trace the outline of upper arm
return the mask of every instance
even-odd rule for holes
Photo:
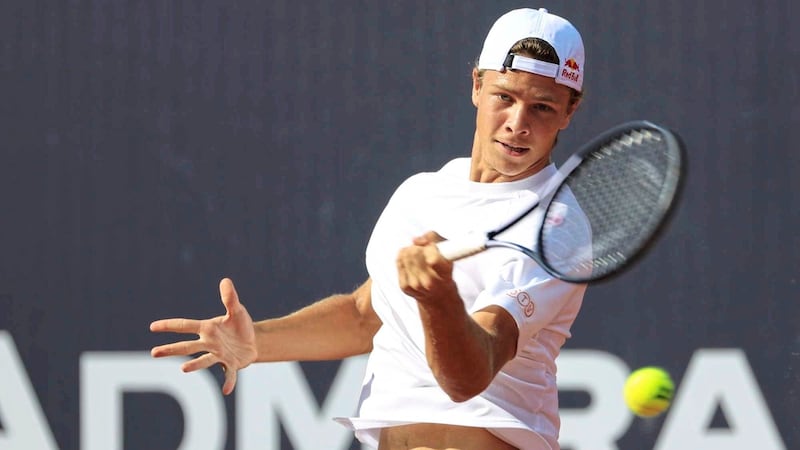
[[[493,306],[504,309],[516,324],[518,340],[517,345],[523,345],[544,328],[558,328],[553,330],[569,337],[569,326],[579,310],[586,287],[585,284],[570,283],[554,278],[545,272],[532,260],[521,258],[503,265],[494,277],[488,278],[484,289],[477,297],[470,311],[480,311]]]
[[[473,313],[470,317],[490,336],[491,356],[491,366],[493,374],[492,378],[499,372],[502,367],[516,355],[519,332],[517,324],[512,315],[505,309],[497,305],[491,305]]]
[[[361,318],[361,328],[367,332],[370,336],[374,336],[382,324],[381,320],[372,307],[371,296],[371,289],[372,283],[371,278],[369,278],[352,293],[355,303],[356,308]]]

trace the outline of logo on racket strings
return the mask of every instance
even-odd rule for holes
[[[557,226],[561,225],[564,221],[568,211],[568,207],[566,204],[558,202],[552,202],[549,207],[547,213],[545,220],[545,224],[549,226]]]

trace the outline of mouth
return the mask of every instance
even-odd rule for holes
[[[520,147],[508,144],[500,141],[496,141],[508,154],[515,155],[521,155],[527,152],[530,149],[527,147]]]

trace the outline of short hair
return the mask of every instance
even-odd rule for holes
[[[546,62],[556,64],[560,64],[559,58],[553,46],[543,39],[530,37],[522,39],[513,45],[509,51],[509,53],[519,54],[525,56]],[[570,103],[574,104],[583,98],[583,92],[577,90],[573,88],[569,88],[571,92],[570,99]],[[478,69],[478,78],[481,79],[486,69]],[[479,67],[476,59],[475,68]]]

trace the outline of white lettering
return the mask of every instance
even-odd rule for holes
[[[4,330],[0,330],[0,364],[3,374],[0,384],[0,421],[4,427],[0,431],[0,448],[56,450],[58,447],[41,408],[10,333]]]
[[[558,385],[561,390],[585,391],[590,395],[591,401],[587,408],[581,409],[562,409],[560,413],[561,417],[561,432],[559,440],[562,446],[575,450],[617,450],[616,442],[627,430],[633,418],[623,401],[622,393],[624,384],[630,369],[621,359],[610,353],[592,350],[563,350],[558,358]]]
[[[238,450],[280,449],[279,415],[288,437],[296,450],[348,449],[353,439],[353,432],[333,421],[335,416],[350,416],[355,412],[366,363],[366,356],[344,359],[321,408],[320,408],[298,363],[274,363],[254,365],[240,372],[237,389],[236,406],[237,427],[236,434]]]
[[[784,450],[785,446],[781,439],[744,352],[740,349],[701,349],[696,351],[688,367],[655,447],[657,450],[682,449],[722,450],[735,449]],[[729,429],[708,429],[718,405],[722,410],[728,423]]]
[[[122,392],[156,392],[168,394],[176,400],[181,407],[184,419],[184,433],[179,449],[188,450],[223,449],[226,433],[226,413],[220,387],[209,371],[202,371],[186,374],[181,371],[180,367],[184,359],[153,359],[148,352],[88,352],[81,356],[80,367],[81,449],[86,450],[123,450],[122,412]]]
[[[86,352],[80,358],[80,415],[81,449],[86,450],[123,450],[123,392],[162,392],[175,399],[183,411],[184,433],[179,449],[206,450],[223,448],[227,432],[227,414],[217,380],[207,370],[185,375],[180,369],[183,358],[154,359],[146,352]],[[786,450],[743,349],[700,349],[695,352],[682,379],[655,446],[656,450],[679,448],[713,450],[737,448]],[[321,406],[317,403],[299,363],[258,364],[240,372],[236,395],[236,441],[238,450],[280,449],[281,424],[295,449],[302,450],[325,448],[340,450],[351,448],[353,433],[331,419],[337,416],[351,416],[355,411],[367,357],[344,359]],[[630,368],[620,359],[611,353],[593,350],[564,350],[558,360],[560,389],[587,392],[591,403],[583,409],[562,408],[561,445],[572,450],[617,450],[616,443],[628,430],[634,417],[624,405],[621,392]],[[0,329],[0,365],[4,372],[0,390],[0,448],[31,448],[54,450],[58,447],[10,334]],[[728,423],[727,429],[708,428],[718,408],[722,410]],[[176,421],[182,419],[171,417],[164,420]]]

